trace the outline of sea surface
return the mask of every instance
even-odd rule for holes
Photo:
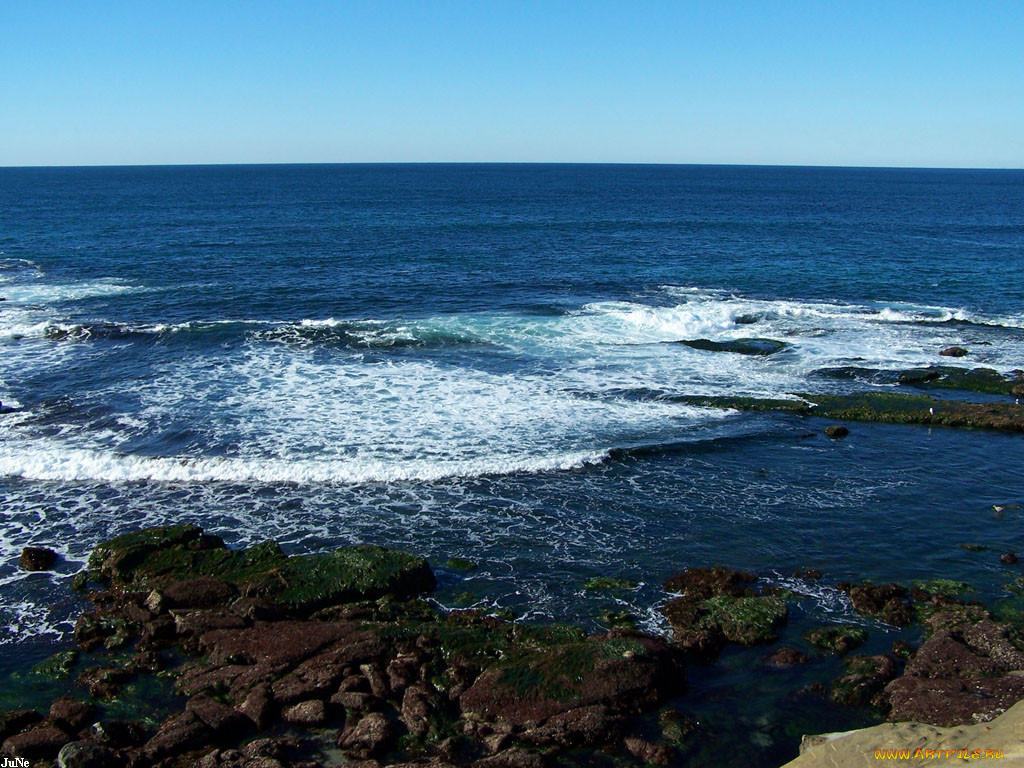
[[[961,365],[1024,369],[1024,171],[593,165],[304,165],[0,169],[0,402],[14,410],[0,416],[0,677],[70,645],[70,624],[83,606],[68,584],[96,542],[142,526],[193,521],[238,546],[273,538],[294,554],[367,541],[427,555],[440,578],[439,605],[509,611],[523,621],[575,621],[598,630],[603,609],[630,610],[646,630],[664,633],[662,580],[686,567],[723,562],[812,596],[795,606],[787,639],[798,646],[801,629],[837,619],[866,625],[878,650],[887,650],[895,630],[853,614],[836,581],[961,578],[984,599],[999,599],[1018,572],[999,563],[999,552],[1024,549],[1024,514],[991,506],[1024,503],[1024,437],[984,432],[854,423],[846,441],[823,437],[824,419],[703,409],[673,401],[676,395],[723,394],[782,397],[854,387],[815,372],[843,364],[892,369],[947,362],[937,351],[955,343],[971,350]],[[766,673],[756,650],[728,652],[717,667],[691,671],[691,693],[679,703],[714,737],[737,732],[737,765],[773,765],[795,755],[801,721],[823,730],[871,722],[870,713],[834,709],[784,693],[802,680],[834,678],[838,661],[795,672]],[[784,351],[763,357],[697,350],[672,341],[744,337],[783,340]],[[51,546],[63,556],[54,573],[26,574],[16,567],[21,546]],[[636,589],[600,594],[582,587],[596,575],[630,579]],[[475,561],[473,572],[446,568],[450,556]],[[824,572],[820,581],[792,576],[806,567]],[[971,553],[960,542],[993,548]]]

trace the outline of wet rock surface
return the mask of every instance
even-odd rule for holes
[[[576,626],[518,624],[474,611],[441,612],[409,591],[434,585],[428,566],[419,558],[376,548],[354,548],[320,556],[288,559],[273,543],[235,552],[193,526],[175,526],[121,537],[98,547],[89,565],[107,591],[88,595],[95,608],[81,617],[74,634],[85,655],[59,654],[38,667],[78,692],[52,701],[46,714],[25,709],[0,716],[0,743],[5,754],[70,765],[155,766],[313,766],[310,743],[326,744],[362,765],[554,766],[581,753],[603,754],[623,765],[677,765],[699,724],[665,704],[685,700],[687,663],[710,664],[727,645],[751,646],[774,643],[796,595],[747,572],[719,566],[686,569],[663,584],[671,597],[662,609],[672,628],[672,641],[623,626],[591,636]],[[967,585],[936,578],[910,588],[896,584],[840,584],[852,608],[871,622],[914,627],[925,635],[919,647],[898,640],[898,653],[851,655],[869,636],[865,628],[848,624],[820,627],[803,634],[811,653],[789,645],[760,652],[758,664],[778,680],[825,665],[813,692],[840,704],[937,724],[970,722],[995,716],[1024,696],[1024,646],[1018,625],[998,620],[982,605],[957,598]],[[141,724],[110,717],[104,708],[128,690],[158,678],[178,697],[156,721]],[[826,685],[839,662],[832,655],[844,656],[842,673]]]

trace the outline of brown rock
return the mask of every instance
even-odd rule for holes
[[[76,733],[91,723],[96,715],[96,707],[89,703],[74,700],[68,697],[62,697],[53,701],[49,713],[49,717],[56,724],[72,733]]]
[[[954,357],[963,357],[968,354],[968,350],[959,346],[950,346],[939,351],[939,356]]]
[[[482,673],[459,700],[463,713],[477,718],[529,728],[535,727],[552,716],[574,709],[600,704],[620,712],[640,710],[681,691],[683,684],[682,653],[662,639],[623,630],[615,630],[605,635],[591,636],[586,641],[539,651],[518,661],[514,673],[504,668],[492,668]],[[524,686],[515,682],[523,677],[540,679],[543,685]]]
[[[592,747],[616,741],[621,736],[626,724],[625,718],[602,705],[595,705],[571,710],[551,717],[543,724],[522,734],[523,741],[540,746],[576,747],[581,746]]]
[[[354,757],[369,757],[382,754],[386,751],[394,736],[394,730],[392,724],[382,713],[372,713],[365,716],[352,726],[347,728],[339,735],[338,746]]]
[[[849,434],[849,429],[842,425],[832,425],[825,427],[823,431],[825,435],[833,439],[839,439],[847,437]]]
[[[55,727],[44,727],[9,736],[3,743],[2,750],[4,754],[16,757],[21,757],[31,760],[43,759],[48,760],[55,758],[60,749],[72,739],[65,731]]]
[[[624,741],[626,748],[633,755],[646,763],[662,766],[666,766],[670,764],[673,754],[672,750],[668,746],[654,744],[636,736],[629,736]]]
[[[253,723],[246,715],[213,699],[203,695],[192,696],[186,704],[186,711],[194,714],[220,738],[234,740],[251,730]]]
[[[1019,560],[1018,556],[1012,552],[1007,552],[1000,556],[1000,562],[1004,564],[1017,564]]]
[[[283,719],[290,724],[306,727],[313,727],[323,725],[327,720],[326,708],[324,702],[318,699],[313,699],[298,703],[288,708],[283,711]]]
[[[247,626],[247,621],[239,615],[228,610],[222,609],[172,610],[176,633],[180,636],[195,635],[201,635],[206,632],[219,629],[240,629]]]
[[[425,737],[429,732],[432,719],[435,715],[438,708],[438,699],[424,685],[413,685],[406,688],[402,700],[400,718],[412,735],[419,738]]]
[[[357,645],[357,641],[363,641],[383,651],[385,647],[383,641],[361,629],[354,622],[323,622],[280,621],[276,622],[256,622],[251,628],[213,630],[200,637],[200,647],[208,653],[211,662],[244,661],[250,664],[260,662],[268,664],[297,664],[333,644],[338,644],[345,648]]]
[[[683,598],[697,601],[724,595],[738,597],[753,596],[757,593],[748,585],[756,581],[756,575],[721,566],[688,568],[681,574],[670,578],[663,583],[666,591],[680,593]]]
[[[370,664],[361,664],[360,670],[369,682],[371,692],[376,696],[383,699],[388,698],[390,691],[386,677],[376,665]]]
[[[515,747],[503,751],[489,757],[473,762],[473,768],[544,768],[545,762],[542,756],[534,752]]]
[[[268,683],[255,684],[238,707],[239,711],[253,721],[258,730],[264,730],[272,723],[276,716],[277,708],[273,698],[271,688]]]
[[[208,744],[214,737],[214,733],[194,712],[186,712],[167,720],[144,746],[143,751],[150,760],[157,760],[172,755],[192,750]]]
[[[877,585],[866,585],[854,586],[840,584],[840,588],[846,587],[853,607],[860,612],[877,617],[890,624],[897,626],[909,626],[912,620],[912,612],[907,597],[907,589],[897,584]]]
[[[119,692],[122,686],[130,680],[133,676],[130,671],[113,667],[102,668],[98,667],[88,667],[80,674],[79,681],[87,687],[91,697],[101,699],[109,699],[115,697]]]
[[[812,660],[809,656],[795,649],[787,647],[781,647],[765,659],[769,665],[779,667],[788,667],[800,664],[810,663]]]
[[[339,691],[330,698],[330,703],[333,705],[359,711],[370,711],[379,710],[384,708],[385,702],[372,694],[350,691]]]
[[[50,570],[56,562],[58,558],[57,554],[52,550],[47,548],[30,546],[23,549],[19,558],[19,564],[22,569],[28,571],[39,571]]]
[[[886,685],[885,695],[891,708],[888,718],[894,721],[912,720],[946,727],[982,722],[992,719],[1024,697],[1024,676],[1008,676],[1000,678],[958,679],[954,678],[934,679],[905,675]]]
[[[107,744],[116,749],[139,746],[145,743],[146,737],[145,730],[138,724],[130,721],[118,720],[94,723],[90,729],[93,738],[102,743]]]
[[[8,737],[21,732],[33,725],[43,720],[43,716],[35,710],[27,709],[22,710],[0,713],[0,744]]]
[[[163,589],[163,595],[169,607],[200,609],[224,608],[237,596],[238,592],[234,585],[225,582],[215,577],[202,576],[194,578],[181,580],[172,583]]]

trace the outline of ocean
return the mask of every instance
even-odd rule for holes
[[[191,521],[239,546],[274,538],[290,553],[318,552],[348,543],[376,543],[428,556],[439,578],[438,604],[509,612],[521,621],[570,621],[599,630],[602,610],[629,610],[647,631],[665,633],[663,579],[687,567],[719,563],[754,571],[774,584],[809,595],[792,612],[787,638],[821,622],[841,620],[870,628],[872,653],[888,649],[897,631],[853,612],[837,581],[966,580],[985,600],[1001,597],[1017,572],[1000,563],[999,552],[1024,550],[1024,441],[1018,434],[852,423],[850,438],[832,442],[820,432],[829,421],[779,413],[740,413],[679,403],[679,395],[781,397],[877,386],[821,376],[822,369],[851,365],[892,370],[949,362],[938,350],[958,344],[970,351],[957,365],[1024,369],[1024,172],[713,166],[423,164],[0,169],[0,400],[10,411],[0,416],[0,678],[71,645],[70,629],[84,602],[68,586],[95,543],[141,526]],[[813,719],[822,731],[872,722],[870,713],[813,705],[786,693],[798,679],[827,679],[841,670],[838,660],[769,675],[758,665],[761,649],[731,649],[714,668],[692,670],[684,707],[713,739],[729,731],[750,748],[742,765],[772,765],[795,755],[800,723]],[[762,357],[696,349],[672,342],[748,338],[781,340],[783,351]],[[62,555],[55,573],[24,573],[16,563],[20,548],[50,546]],[[629,579],[636,588],[610,593],[583,589],[598,575]],[[448,567],[452,556],[478,564],[471,572]],[[824,573],[821,580],[792,575],[810,567]]]

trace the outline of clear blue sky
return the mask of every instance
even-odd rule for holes
[[[1024,2],[860,0],[825,2],[772,0],[768,2],[424,1],[251,2],[2,0],[0,9],[0,165],[415,161],[547,161],[1024,167]]]

